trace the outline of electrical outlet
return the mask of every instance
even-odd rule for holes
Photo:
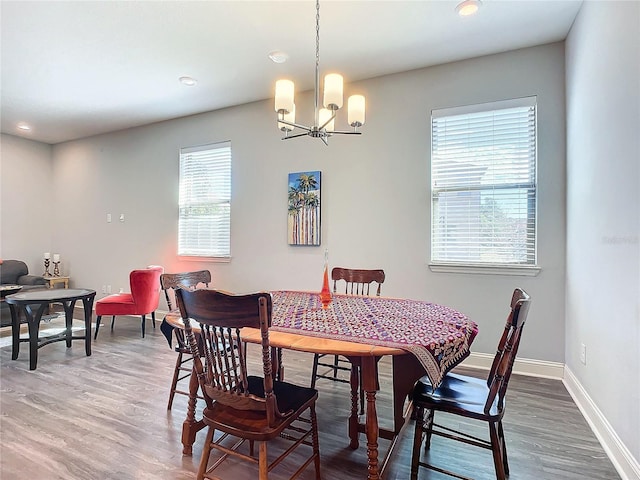
[[[125,216],[122,212],[119,216],[119,221],[121,222],[125,222]]]
[[[586,364],[586,346],[585,344],[581,344],[580,355],[580,360],[585,366]]]
[[[108,286],[104,285],[102,287],[102,293],[105,294],[107,293],[107,287]]]
[[[111,213],[107,213],[106,215],[106,219],[107,223],[111,223],[112,221],[112,217]]]
[[[107,285],[107,293],[110,294],[111,294],[111,285]]]

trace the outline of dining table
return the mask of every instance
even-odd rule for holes
[[[303,352],[344,356],[360,369],[351,369],[351,412],[348,423],[349,444],[352,449],[359,448],[359,433],[365,433],[367,452],[367,479],[374,480],[381,478],[394,446],[411,410],[410,405],[405,406],[405,400],[417,380],[426,375],[433,386],[438,386],[446,374],[470,354],[470,346],[478,332],[478,325],[462,313],[446,306],[426,301],[397,298],[333,294],[329,305],[323,305],[317,292],[281,290],[272,292],[272,321],[269,331],[269,342],[274,352],[284,348]],[[392,355],[393,415],[393,427],[388,429],[379,427],[375,395],[379,391],[378,362],[385,355]],[[191,375],[187,413],[182,432],[183,454],[190,455],[197,431],[205,427],[203,421],[195,418],[195,409],[199,386],[196,375]],[[248,343],[261,343],[260,329],[244,327],[241,331],[242,340]],[[162,322],[174,328],[185,328],[179,312],[170,312]],[[358,386],[364,391],[366,402],[364,425],[358,415]],[[384,458],[380,462],[378,438],[390,439],[391,443]],[[284,375],[281,365],[279,375]]]

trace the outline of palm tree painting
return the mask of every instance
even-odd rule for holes
[[[310,245],[315,246],[320,245],[320,193],[321,171],[316,171],[308,172],[290,173],[288,177],[288,245]]]

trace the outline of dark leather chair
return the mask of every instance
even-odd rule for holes
[[[440,384],[434,391],[426,376],[420,379],[415,385],[412,396],[416,419],[411,468],[411,478],[416,479],[420,466],[457,478],[466,478],[453,472],[420,460],[420,449],[424,436],[425,450],[430,448],[432,435],[436,435],[492,450],[497,480],[504,480],[509,474],[506,443],[502,421],[505,411],[505,397],[514,362],[516,357],[531,301],[527,293],[518,288],[513,292],[510,312],[488,376],[486,380],[470,376],[448,373]],[[442,412],[488,423],[489,433],[489,440],[473,436],[459,430],[435,424],[435,412]]]
[[[20,291],[26,291],[36,289],[41,289],[46,288],[46,282],[43,276],[37,275],[31,275],[25,262],[18,260],[0,260],[0,283],[2,286],[13,285],[18,285],[22,287]],[[0,326],[6,326],[11,325],[11,315],[7,304],[3,300],[0,306]]]
[[[192,291],[177,289],[176,297],[185,328],[185,336],[191,350],[194,367],[206,405],[203,411],[203,420],[208,429],[197,476],[198,480],[215,478],[212,472],[229,456],[258,463],[258,479],[267,480],[269,472],[286,456],[295,451],[301,465],[290,478],[296,478],[312,462],[315,467],[315,478],[320,480],[320,463],[315,405],[318,394],[317,390],[274,380],[269,338],[272,304],[271,295],[265,292],[246,295],[233,295],[213,290],[201,289]],[[263,377],[247,375],[245,348],[239,332],[242,327],[252,327],[261,330],[262,346],[261,356]],[[294,443],[270,463],[267,454],[268,444],[273,440],[289,440]],[[210,455],[213,449],[221,450],[223,456],[209,467]],[[192,327],[191,322],[199,324],[201,348]],[[248,439],[249,443],[248,455],[237,449]],[[224,440],[230,435],[239,439],[233,445]],[[259,442],[258,459],[254,454],[254,442]],[[309,456],[297,447],[311,447]],[[214,438],[215,431],[223,433]]]

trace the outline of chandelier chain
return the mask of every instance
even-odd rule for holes
[[[319,123],[319,88],[320,84],[319,63],[319,17],[320,7],[319,0],[316,0],[316,51],[315,74],[315,87],[314,110],[314,117],[315,115],[314,127],[316,130]]]
[[[316,16],[316,67],[320,66],[319,65],[319,23],[320,13],[319,8],[320,10],[319,0],[317,0],[316,3],[316,11],[317,9]]]

